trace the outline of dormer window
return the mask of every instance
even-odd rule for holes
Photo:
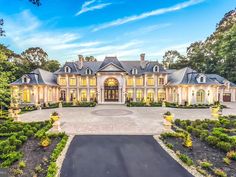
[[[205,83],[206,81],[206,77],[205,76],[201,74],[197,79],[198,83]]]
[[[25,76],[25,77],[22,78],[22,83],[29,83],[30,81],[30,79],[29,78]]]
[[[68,66],[67,66],[63,69],[65,69],[65,73],[70,73],[71,72],[71,68]]]
[[[134,67],[131,71],[131,74],[134,75],[138,74],[138,70],[135,68]]]
[[[156,64],[153,68],[153,72],[159,72],[159,66],[157,65]]]
[[[87,74],[85,75],[91,75],[92,74],[92,70],[88,68],[87,68],[85,73]]]
[[[200,77],[200,82],[203,83],[204,81],[204,77]]]

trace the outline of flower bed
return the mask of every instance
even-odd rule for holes
[[[194,165],[200,173],[202,173],[205,177],[209,174],[213,176],[234,176],[236,173],[236,116],[219,117],[219,120],[201,120],[192,121],[186,120],[175,120],[175,126],[171,128],[176,132],[172,133],[165,133],[161,135],[161,138],[166,145],[173,150],[174,150],[181,160],[190,166]],[[187,135],[191,136],[192,147],[186,147],[186,136],[183,135]]]
[[[160,102],[152,102],[148,105],[144,102],[130,102],[126,104],[128,107],[161,107],[162,105],[162,103]]]
[[[62,106],[65,107],[95,107],[96,106],[96,102],[79,102],[78,104],[74,105],[72,104],[74,103],[63,103]]]
[[[40,122],[26,123],[16,122],[12,122],[12,120],[4,120],[0,125],[0,168],[7,168],[10,176],[35,176],[42,177],[47,176],[49,169],[51,169],[51,163],[55,161],[64,147],[62,144],[66,143],[68,137],[64,133],[54,134],[49,134],[45,133],[52,127],[50,121]],[[51,157],[55,152],[56,150],[56,154],[53,159]],[[56,171],[57,168],[53,170]]]

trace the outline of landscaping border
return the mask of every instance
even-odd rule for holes
[[[170,149],[164,144],[160,138],[160,135],[154,135],[153,137],[168,154],[176,161],[184,168],[190,173],[194,176],[197,177],[204,177],[203,175],[198,172],[194,166],[188,166],[183,162],[181,161],[174,151]]]

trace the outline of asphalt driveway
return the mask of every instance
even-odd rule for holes
[[[167,154],[154,139],[152,136],[145,135],[139,136],[123,136],[87,135],[83,135],[81,136],[75,136],[71,143],[62,166],[61,173],[61,177],[194,177]]]

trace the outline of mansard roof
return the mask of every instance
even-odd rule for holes
[[[168,81],[168,85],[172,85],[185,84],[183,85],[190,84],[210,84],[212,85],[217,84],[221,84],[215,80],[214,80],[211,78],[206,74],[199,73],[196,71],[188,67],[185,67],[185,68],[178,70],[175,71],[169,74]],[[199,83],[197,79],[198,79],[199,76],[201,76],[205,77],[205,82],[203,83]]]
[[[143,69],[141,68],[139,60],[133,61],[119,61],[117,57],[104,57],[106,58],[102,61],[90,62],[83,62],[83,66],[82,69],[79,69],[77,62],[66,62],[63,67],[61,67],[57,72],[56,70],[55,74],[64,74],[65,72],[65,67],[68,66],[71,68],[71,72],[69,73],[76,74],[85,75],[85,71],[87,68],[91,69],[93,74],[95,74],[100,71],[107,66],[112,65],[116,67],[129,74],[131,74],[131,70],[135,68],[138,70],[138,75],[141,75],[145,73],[153,73],[153,67],[157,65],[158,67],[159,65],[159,72],[162,73],[166,73],[166,71],[161,64],[160,64],[156,61],[146,61],[146,67]]]
[[[24,75],[20,78],[11,84],[12,85],[21,85],[25,84],[30,85],[45,85],[58,86],[56,79],[56,76],[52,73],[48,71],[38,68],[31,72]],[[25,77],[29,78],[29,82],[24,84],[23,79]]]

